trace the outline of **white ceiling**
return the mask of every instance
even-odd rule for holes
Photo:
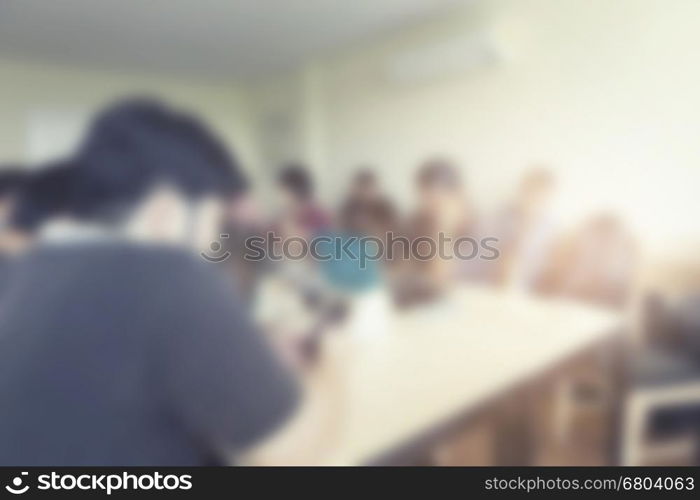
[[[207,76],[245,77],[276,71],[328,50],[340,48],[412,22],[452,6],[461,0],[0,0],[0,55],[123,69],[149,69],[161,71],[195,73]]]

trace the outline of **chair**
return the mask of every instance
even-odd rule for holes
[[[647,304],[647,345],[631,359],[628,365],[628,392],[624,403],[622,427],[622,464],[627,465],[640,465],[652,460],[663,464],[697,453],[698,439],[700,432],[700,353],[698,341],[700,336],[697,311],[700,297],[696,294],[691,294],[674,307],[670,307],[657,297],[652,297]],[[648,435],[655,433],[661,437],[656,444],[649,444]],[[659,428],[668,427],[672,432],[658,433]]]

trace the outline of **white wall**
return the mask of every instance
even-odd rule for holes
[[[560,180],[558,211],[565,223],[573,223],[592,210],[611,208],[624,215],[646,239],[659,244],[670,238],[698,237],[696,214],[700,212],[700,197],[695,194],[700,183],[700,29],[700,2],[692,0],[494,0],[477,3],[444,19],[429,21],[353,50],[318,60],[298,72],[295,81],[313,95],[315,153],[306,155],[322,163],[320,179],[326,201],[336,201],[351,167],[368,161],[381,171],[388,189],[406,205],[412,199],[412,173],[418,161],[435,153],[445,153],[462,162],[476,200],[485,208],[499,203],[511,192],[520,171],[534,162],[544,162],[556,170]],[[390,69],[400,57],[468,35],[492,48],[497,55],[496,62],[463,68],[437,77],[397,82]],[[312,75],[313,89],[302,83]],[[289,122],[304,123],[298,113]]]
[[[189,80],[162,75],[125,74],[0,60],[0,161],[28,159],[30,118],[39,114],[86,114],[112,97],[136,91],[150,92],[198,111],[237,151],[259,186],[267,188],[274,169],[286,160],[308,161],[315,169],[323,199],[337,203],[352,169],[361,162],[376,165],[389,191],[406,207],[413,200],[412,175],[419,160],[436,153],[448,154],[463,164],[474,198],[487,211],[508,197],[521,171],[536,161],[555,168],[560,180],[558,212],[565,223],[573,223],[592,210],[611,208],[623,214],[646,239],[656,244],[699,236],[695,218],[700,209],[696,188],[700,183],[700,35],[700,2],[693,0],[491,0],[470,2],[461,10],[443,18],[429,19],[378,39],[366,40],[343,52],[328,54],[284,74],[252,82]],[[495,56],[493,62],[480,63],[474,52],[485,47]],[[415,55],[428,54],[428,63],[410,62]]]
[[[247,105],[238,86],[229,82],[215,82],[164,75],[114,72],[0,59],[0,162],[29,162],[43,156],[39,150],[70,147],[85,121],[98,108],[114,99],[130,95],[153,95],[197,113],[209,123],[225,142],[235,150],[252,175],[257,176],[257,153],[251,138]],[[48,144],[50,131],[55,131],[55,144]]]

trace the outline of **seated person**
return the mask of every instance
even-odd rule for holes
[[[540,280],[554,249],[556,231],[550,207],[554,192],[555,179],[549,170],[539,167],[526,171],[520,183],[514,201],[506,206],[486,228],[490,235],[497,238],[501,256],[485,267],[486,274],[485,280],[497,285],[529,292],[536,291]]]
[[[12,216],[15,211],[20,193],[23,191],[29,177],[28,173],[18,167],[7,166],[2,168],[0,175],[0,259],[4,260],[13,255],[20,252],[24,247],[23,240],[16,232],[12,224]]]
[[[376,287],[380,280],[380,261],[384,261],[383,249],[388,239],[388,232],[396,230],[397,219],[393,205],[388,199],[381,194],[376,176],[369,170],[361,170],[355,175],[348,195],[340,210],[338,220],[339,229],[328,234],[342,240],[341,248],[347,248],[347,252],[335,255],[333,242],[321,242],[316,247],[320,255],[334,255],[334,258],[324,261],[321,265],[325,277],[330,285],[342,291],[352,293],[365,291]]]
[[[0,319],[0,465],[11,466],[149,466],[221,464],[245,454],[264,462],[285,463],[315,449],[313,439],[326,440],[316,407],[300,403],[298,386],[254,329],[230,282],[196,254],[201,245],[216,237],[224,199],[246,187],[240,171],[209,131],[198,120],[148,100],[133,100],[110,107],[97,117],[75,159],[66,219],[58,241],[50,233],[23,257],[12,277],[13,293],[4,297]]]
[[[298,236],[308,239],[330,228],[331,221],[328,215],[314,199],[314,190],[313,181],[309,172],[305,167],[298,165],[291,165],[284,168],[280,173],[278,177],[279,198],[281,202],[280,211],[275,226],[276,230],[283,236]]]
[[[3,290],[11,268],[12,261],[14,256],[22,251],[24,247],[24,238],[14,228],[11,221],[17,202],[18,195],[26,181],[27,175],[24,171],[17,167],[9,166],[5,166],[0,169],[0,292]]]
[[[439,244],[442,235],[453,242],[459,238],[475,235],[476,218],[469,202],[456,166],[444,159],[434,159],[424,163],[420,168],[416,180],[418,195],[418,209],[410,219],[405,232],[412,244],[411,261],[402,263],[403,270],[399,272],[400,276],[395,283],[400,303],[407,303],[429,299],[439,295],[453,283],[462,277],[467,262],[452,255],[455,249],[451,243],[442,246],[443,255],[440,255]],[[431,256],[431,245],[436,253]],[[426,240],[432,240],[434,245],[429,244]]]
[[[34,173],[25,175],[22,185],[13,197],[13,202],[3,234],[2,239],[6,253],[0,271],[0,293],[5,293],[5,285],[10,282],[9,277],[14,268],[18,256],[28,251],[36,241],[40,233],[49,221],[60,218],[66,208],[65,204],[69,193],[69,181],[73,168],[67,163],[44,166]]]
[[[561,243],[543,276],[541,287],[546,292],[580,299],[590,302],[613,307],[622,307],[629,297],[638,259],[637,248],[633,237],[618,218],[613,215],[604,213],[589,218],[575,234]]]
[[[50,221],[55,222],[60,219],[68,212],[68,202],[71,195],[72,177],[75,170],[71,162],[63,161],[43,166],[36,172],[28,176],[23,187],[19,193],[11,217],[11,226],[25,247],[30,245],[36,238],[44,226]]]
[[[397,222],[397,214],[392,202],[381,193],[378,180],[373,172],[367,168],[357,172],[351,183],[350,191],[340,210],[340,220],[343,231],[362,236],[373,236],[384,239],[388,231],[396,230]]]

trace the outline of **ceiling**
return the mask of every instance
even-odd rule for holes
[[[225,77],[247,77],[278,71],[329,50],[341,48],[413,22],[459,3],[457,0],[158,0],[0,0],[0,56],[123,69],[140,69]]]

